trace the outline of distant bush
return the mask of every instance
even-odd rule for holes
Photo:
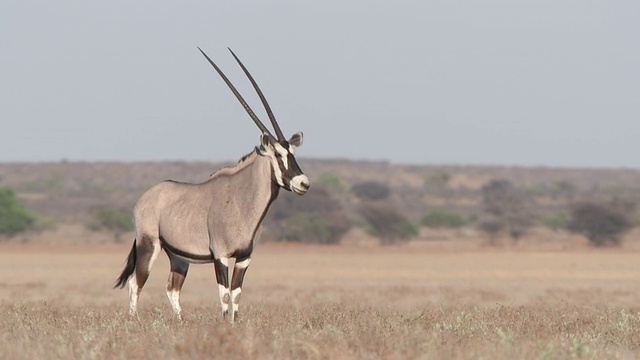
[[[566,213],[560,212],[562,213],[557,213],[551,216],[546,217],[542,219],[542,223],[547,227],[553,230],[558,230],[567,228],[568,224],[569,224],[570,218]]]
[[[359,199],[364,200],[381,200],[385,199],[389,196],[390,192],[390,188],[386,185],[378,182],[372,181],[366,181],[359,183],[352,186],[351,190]]]
[[[319,183],[329,190],[335,192],[342,192],[346,191],[348,187],[342,180],[339,176],[331,172],[324,172],[319,175],[317,179]]]
[[[55,230],[58,228],[58,224],[56,220],[54,218],[43,216],[38,216],[35,222],[32,226],[31,228],[35,231],[37,232],[41,232],[49,230]]]
[[[306,242],[322,244],[336,244],[340,241],[345,229],[349,228],[349,225],[344,218],[337,219],[330,216],[325,216],[315,213],[300,213],[282,221],[281,228],[281,237],[289,241]]]
[[[572,183],[563,179],[562,181],[557,181],[553,183],[551,191],[551,196],[554,198],[559,198],[564,199],[568,201],[573,201],[574,198],[578,190],[576,186]]]
[[[493,218],[485,219],[478,222],[476,226],[477,226],[478,230],[482,231],[488,235],[491,242],[492,243],[495,241],[496,237],[500,232],[504,230],[505,226],[505,223],[499,219]]]
[[[533,203],[531,198],[521,189],[515,187],[507,180],[492,180],[482,187],[482,202],[484,210],[489,216],[488,224],[479,227],[487,231],[491,237],[497,235],[491,231],[498,228],[507,230],[512,239],[516,240],[520,238],[533,223],[532,207]]]
[[[444,169],[438,169],[424,176],[424,186],[425,190],[430,191],[437,191],[441,190],[446,187],[451,177],[449,173]]]
[[[103,207],[96,210],[93,215],[93,219],[85,225],[87,228],[93,231],[107,230],[113,232],[117,243],[121,240],[120,238],[123,233],[134,230],[131,211],[112,207]]]
[[[52,193],[56,193],[60,192],[65,189],[65,185],[64,180],[60,177],[56,175],[51,175],[35,180],[25,182],[24,185],[25,189],[32,191]]]
[[[585,235],[591,244],[598,247],[609,245],[618,245],[620,242],[620,236],[632,227],[631,223],[627,218],[624,213],[613,207],[605,204],[590,202],[582,202],[574,205],[571,210],[571,219],[568,225],[569,229],[575,232]]]
[[[466,225],[468,221],[465,217],[459,214],[445,211],[443,210],[433,210],[423,216],[421,220],[421,224],[428,227],[435,228],[459,228]]]
[[[334,244],[339,242],[344,234],[351,228],[351,223],[345,213],[340,202],[331,196],[327,190],[321,187],[315,187],[303,197],[286,192],[282,192],[265,219],[265,226],[277,240],[281,240],[327,244]]]
[[[400,213],[394,209],[389,207],[370,205],[362,205],[359,210],[360,213],[367,222],[370,233],[374,236],[378,237],[383,245],[387,245],[406,241],[418,235],[418,230],[412,222]]]
[[[30,228],[37,221],[37,216],[28,210],[19,203],[16,197],[13,189],[6,187],[2,187],[0,190],[0,234],[4,235],[13,236]]]

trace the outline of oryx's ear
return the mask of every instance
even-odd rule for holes
[[[302,132],[298,132],[294,134],[293,134],[289,140],[289,143],[292,148],[293,146],[293,151],[296,148],[301,146],[303,141],[303,134]]]

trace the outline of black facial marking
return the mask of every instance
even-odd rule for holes
[[[286,141],[281,141],[277,143],[286,150],[286,154],[284,155],[278,151],[276,147],[273,148],[274,152],[274,157],[281,174],[282,187],[288,191],[292,191],[291,186],[291,180],[295,177],[303,174],[303,173],[298,164],[293,153],[291,151],[291,145]],[[285,158],[287,163],[288,168],[285,167]]]
[[[288,156],[289,171],[293,172],[295,175],[299,175],[303,173],[302,172],[298,165],[296,160],[293,154],[289,153]]]

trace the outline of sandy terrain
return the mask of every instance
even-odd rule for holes
[[[300,299],[343,301],[361,297],[363,292],[372,304],[386,306],[393,304],[407,307],[423,304],[448,305],[452,304],[517,305],[531,303],[544,299],[579,303],[640,306],[640,263],[640,253],[628,250],[599,250],[545,251],[490,249],[446,249],[423,246],[374,247],[334,246],[327,247],[266,243],[257,248],[245,280],[243,301],[277,301],[293,296]],[[126,290],[112,290],[112,284],[121,270],[129,248],[129,244],[120,246],[93,246],[58,248],[47,246],[0,246],[0,299],[11,302],[28,300],[59,301],[80,305],[90,303],[127,305]],[[192,265],[183,292],[183,303],[186,308],[193,304],[217,304],[217,291],[212,265]],[[147,302],[165,301],[164,288],[168,270],[166,255],[161,254],[153,268],[150,279],[143,292],[141,306]]]

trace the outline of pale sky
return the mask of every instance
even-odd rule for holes
[[[301,130],[306,135],[298,157],[380,160],[410,164],[456,164],[640,168],[640,1],[561,1],[557,0],[453,1],[179,1],[0,0],[0,162],[31,161],[145,161],[180,160],[235,161],[258,144],[259,131],[215,72],[198,51],[199,45],[226,73],[265,124],[269,121],[252,87],[226,48],[231,47],[247,66],[261,86],[286,136]]]

